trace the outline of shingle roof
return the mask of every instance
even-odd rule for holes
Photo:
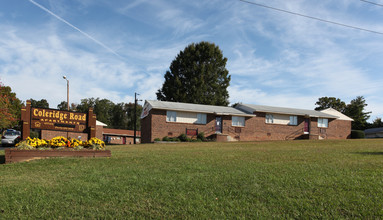
[[[161,101],[153,100],[147,100],[145,101],[151,105],[153,109],[171,110],[178,111],[194,112],[203,113],[210,113],[218,115],[227,115],[242,116],[255,117],[252,113],[248,114],[238,109],[232,107],[220,106],[207,105],[199,104],[184,103],[176,102]]]
[[[300,116],[318,117],[327,118],[339,118],[336,116],[317,111],[313,110],[300,109],[292,108],[279,107],[267,106],[260,105],[246,104],[239,104],[235,107],[249,114],[256,112],[274,113],[279,114],[295,115]]]

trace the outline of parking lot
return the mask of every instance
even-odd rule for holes
[[[0,150],[3,150],[7,148],[13,148],[15,146],[2,146],[0,143]]]

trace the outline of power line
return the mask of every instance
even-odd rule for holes
[[[383,7],[383,4],[379,4],[374,2],[364,0],[360,0],[360,1],[371,4]]]
[[[362,28],[345,24],[340,23],[327,20],[319,18],[306,15],[298,13],[285,10],[269,6],[253,2],[245,0],[239,0],[239,1],[250,4],[266,8],[282,12],[295,15],[323,22],[332,24],[349,28],[355,29],[372,33],[377,34],[383,35],[383,32],[380,32],[372,30]]]

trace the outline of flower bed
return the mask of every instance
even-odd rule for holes
[[[28,138],[24,141],[21,142],[16,145],[16,149],[5,149],[5,162],[10,163],[26,161],[37,159],[52,157],[110,157],[111,155],[110,150],[105,150],[105,143],[97,138],[92,138],[87,141],[83,141],[75,139],[69,139],[59,136],[61,137],[56,137],[50,140],[46,140],[35,138]]]
[[[97,138],[91,138],[91,139],[87,141],[83,141],[75,139],[68,139],[64,137],[60,136],[54,138],[50,140],[46,140],[37,138],[33,138],[33,139],[29,137],[25,140],[17,144],[16,147],[17,149],[26,150],[43,149],[41,150],[50,149],[62,149],[66,148],[79,150],[84,148],[98,150],[104,150],[105,148],[105,143],[99,139]]]

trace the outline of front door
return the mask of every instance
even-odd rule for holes
[[[215,132],[218,133],[222,133],[222,117],[218,116],[216,118],[215,128]]]
[[[309,134],[310,130],[309,125],[309,118],[305,118],[304,123],[304,132],[305,134]]]

